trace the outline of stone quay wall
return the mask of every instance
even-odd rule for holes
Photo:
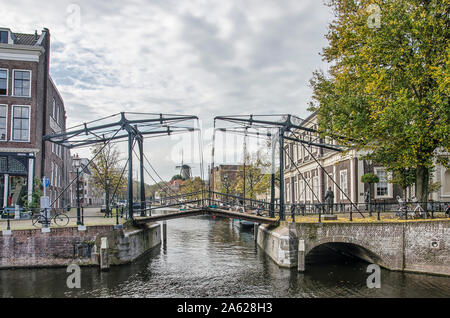
[[[138,229],[126,224],[122,229],[115,229],[113,225],[99,226],[86,226],[86,230],[80,231],[75,227],[51,228],[49,233],[42,233],[40,229],[12,231],[10,235],[0,235],[0,268],[37,267],[49,267],[66,266],[73,263],[83,266],[99,266],[99,255],[101,244],[101,238],[107,238],[109,247],[108,252],[109,265],[117,265],[129,263],[149,250],[159,245],[161,241],[160,224],[148,224]]]
[[[283,222],[279,227],[273,228],[263,225],[258,227],[257,243],[277,264],[283,267],[298,267],[299,271],[305,271],[305,260],[309,252],[319,245],[333,243],[346,243],[346,252],[350,252],[355,256],[388,269],[402,271],[427,273],[450,276],[450,221],[441,220],[435,221],[356,223],[303,223],[291,224]]]

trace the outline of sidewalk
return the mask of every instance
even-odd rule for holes
[[[395,216],[395,212],[385,212],[380,214],[380,220],[377,219],[377,213],[372,213],[372,216],[369,216],[366,212],[363,217],[357,212],[352,212],[352,221],[350,221],[350,213],[335,213],[337,216],[337,220],[324,220],[322,214],[321,223],[381,223],[385,222],[394,223],[415,222],[426,221],[439,221],[446,220],[450,221],[450,218],[447,217],[444,212],[434,213],[434,217],[432,220],[431,216],[427,218],[409,218],[406,220],[397,216]],[[319,215],[315,214],[316,215],[295,215],[295,223],[318,223]],[[284,221],[291,223],[292,219],[290,215],[286,213],[286,220]]]
[[[113,217],[104,218],[104,213],[101,213],[99,208],[84,208],[84,226],[108,225],[112,225],[116,224],[116,220],[115,209],[113,212]],[[27,220],[20,220],[10,219],[10,230],[21,230],[34,229],[41,228],[41,226],[33,226],[31,219]],[[64,227],[77,227],[77,215],[76,208],[74,208],[70,211],[65,213],[69,218],[69,223]],[[0,231],[7,230],[7,219],[0,219]],[[119,215],[119,224],[122,224],[126,221]],[[53,228],[59,228],[56,224],[52,223],[50,227]]]

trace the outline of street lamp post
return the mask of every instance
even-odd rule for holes
[[[107,216],[110,216],[109,209],[110,208],[109,203],[109,195],[110,179],[108,176],[106,179],[106,195],[105,199],[106,207],[106,212],[105,212]],[[111,215],[112,217],[112,212]]]
[[[226,195],[227,200],[226,198],[227,204],[229,201],[229,189],[230,185],[228,181],[228,175],[224,175],[223,178],[223,186],[225,187],[227,196]]]
[[[76,168],[76,192],[77,212],[77,225],[82,225],[81,218],[80,199],[79,177],[80,173],[79,169],[81,166],[81,159],[77,157],[73,159],[75,170]]]

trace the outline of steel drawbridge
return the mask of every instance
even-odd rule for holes
[[[275,199],[276,177],[277,171],[282,176],[286,159],[296,168],[317,201],[315,212],[325,211],[325,204],[305,178],[285,148],[284,140],[299,143],[311,156],[320,168],[324,170],[320,163],[309,150],[307,146],[312,146],[340,152],[346,149],[338,145],[325,144],[322,139],[306,140],[297,134],[298,131],[306,131],[312,134],[318,134],[317,130],[305,126],[305,122],[297,117],[290,115],[217,116],[214,120],[214,129],[211,168],[209,175],[209,184],[206,184],[204,176],[203,143],[198,117],[190,115],[182,115],[123,112],[70,128],[65,131],[44,136],[44,140],[71,149],[98,145],[99,149],[82,171],[92,164],[96,157],[108,144],[125,141],[128,145],[128,158],[120,176],[121,181],[127,169],[128,173],[126,217],[138,223],[143,223],[174,218],[205,214],[235,218],[262,223],[274,224],[285,219],[286,211],[284,183],[282,177],[278,178],[280,194],[278,200]],[[246,137],[252,134],[251,129],[257,129],[256,136],[268,139],[272,144],[272,167],[270,189],[270,202],[251,199],[246,196],[245,153],[245,137],[244,141],[244,186],[243,195],[233,195],[214,191],[211,186],[211,172],[214,167],[215,135],[217,131],[227,133],[242,134]],[[187,133],[199,132],[198,150],[200,161],[200,177],[202,181],[202,191],[181,194],[174,191],[161,177],[151,164],[144,152],[144,137],[161,137],[188,132]],[[158,185],[165,194],[162,202],[145,199],[145,173]],[[139,208],[133,206],[133,155],[139,159],[140,184],[139,193]],[[179,207],[181,211],[168,215],[153,215],[153,211],[170,207]],[[110,197],[108,189],[106,197],[107,211],[117,197],[117,186]],[[339,186],[329,174],[325,171],[330,179],[350,202],[352,207],[364,217],[345,192]],[[76,179],[75,177],[51,203],[51,208]],[[216,127],[217,121],[230,123],[239,127]],[[277,168],[275,161],[276,143],[279,148],[279,162]],[[80,203],[77,197],[77,207],[79,216]],[[134,150],[137,143],[138,153]],[[145,164],[154,172],[148,170]]]

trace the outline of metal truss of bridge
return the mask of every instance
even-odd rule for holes
[[[82,170],[82,172],[92,163],[95,158],[108,144],[126,141],[128,142],[128,156],[127,163],[123,168],[121,179],[126,167],[128,167],[128,182],[127,193],[128,205],[127,210],[130,217],[133,218],[133,155],[135,142],[139,148],[140,180],[140,194],[141,210],[145,211],[144,160],[147,160],[144,153],[144,137],[148,138],[152,138],[190,132],[199,131],[194,125],[198,120],[197,116],[187,115],[160,114],[148,113],[122,112],[116,114],[69,128],[63,132],[58,132],[44,136],[43,140],[57,144],[70,149],[88,147],[99,144],[103,144],[100,149]],[[73,179],[55,199],[51,203],[51,207],[57,201],[76,179]],[[79,198],[77,204],[79,210]]]
[[[331,175],[327,172],[307,146],[313,146],[340,152],[347,150],[347,148],[336,144],[325,144],[319,137],[314,140],[306,140],[297,134],[298,131],[304,131],[319,135],[319,132],[315,129],[307,127],[305,120],[293,115],[288,114],[284,115],[249,115],[227,116],[217,116],[214,120],[214,132],[212,152],[212,168],[214,168],[215,156],[215,148],[216,132],[239,134],[244,136],[244,159],[246,150],[246,137],[264,138],[270,141],[272,149],[271,195],[269,211],[272,218],[276,214],[275,194],[276,174],[277,170],[275,166],[276,143],[279,145],[279,172],[280,176],[284,176],[284,167],[285,155],[298,172],[300,177],[304,180],[306,186],[311,192],[321,207],[325,206],[308,181],[300,171],[297,164],[286,150],[284,141],[287,140],[294,142],[299,143],[336,186],[343,195],[363,218],[365,217],[359,210],[357,206],[341,188]],[[285,211],[286,207],[284,197],[285,193],[283,181],[279,180],[280,197],[278,207],[278,212],[280,220],[285,220]],[[332,136],[337,140],[349,140],[342,136]],[[245,158],[244,160],[244,181],[245,179]],[[244,184],[244,198],[245,196],[245,181]],[[217,122],[223,125],[218,127]]]
[[[134,218],[135,224],[139,224],[200,215],[211,215],[249,221],[259,224],[266,224],[275,225],[279,223],[279,219],[269,216],[269,208],[267,202],[255,200],[227,194],[215,192],[209,193],[209,191],[199,191],[195,192],[164,197],[162,202],[148,201],[151,204],[145,210],[145,214],[150,210],[150,216]],[[157,214],[152,211],[158,210],[167,210],[174,207],[180,207],[180,210],[162,214]],[[235,200],[241,201],[242,205],[233,206],[231,202]],[[211,198],[213,194],[221,197],[219,200]],[[242,209],[245,204],[246,209]]]
[[[225,196],[225,194],[211,191],[211,177],[209,181],[209,190],[203,189],[200,193],[181,195],[174,193],[170,194],[167,189],[162,189],[166,194],[166,199],[171,198],[166,206],[185,206],[185,214],[194,213],[202,214],[207,213],[227,215],[231,217],[236,217],[235,212],[243,218],[255,220],[259,219],[263,223],[274,223],[278,214],[278,220],[285,221],[284,182],[280,182],[280,198],[278,203],[275,202],[275,177],[277,169],[275,165],[275,145],[279,144],[279,172],[282,177],[284,173],[284,153],[286,155],[322,207],[326,206],[321,201],[294,161],[284,147],[284,140],[298,142],[303,147],[360,214],[364,217],[348,196],[325,170],[306,145],[329,149],[340,152],[346,149],[338,145],[325,144],[320,140],[304,140],[296,134],[300,130],[312,133],[319,131],[305,126],[305,121],[295,116],[289,115],[261,115],[217,116],[214,120],[214,129],[212,153],[211,171],[214,167],[214,159],[216,132],[232,133],[265,138],[271,141],[272,153],[271,196],[270,203],[246,198],[245,185],[243,197],[227,195],[218,201],[212,197]],[[201,131],[193,125],[199,121],[196,116],[184,115],[121,112],[110,116],[79,125],[60,132],[44,136],[44,141],[52,142],[71,149],[87,147],[101,143],[103,148],[110,143],[128,141],[128,158],[121,175],[121,179],[128,166],[127,213],[129,218],[134,219],[133,204],[133,178],[132,174],[133,160],[133,152],[139,158],[140,174],[140,208],[141,222],[153,220],[157,220],[154,216],[146,217],[146,212],[157,209],[156,202],[148,202],[145,197],[144,171],[159,185],[146,168],[144,162],[150,165],[156,175],[163,181],[146,157],[143,150],[144,137],[153,138],[182,133],[199,131],[199,152],[201,163],[200,172],[204,176]],[[223,205],[229,205],[230,199],[239,202],[244,213],[223,209]],[[51,203],[52,206],[70,186],[75,180],[74,178]],[[87,165],[91,164],[102,148],[101,147]],[[139,149],[139,154],[135,153],[134,146],[137,142]],[[217,128],[217,122],[229,124]],[[267,213],[267,215],[252,215],[252,210],[256,213]],[[117,188],[108,203],[113,201]],[[344,138],[336,135],[336,139]],[[244,165],[244,181],[245,179],[245,163]],[[250,213],[245,213],[249,207]],[[146,203],[152,204],[149,208]]]

